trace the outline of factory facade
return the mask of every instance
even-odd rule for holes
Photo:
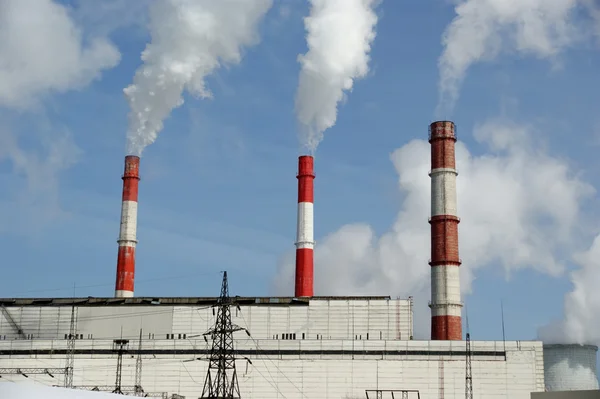
[[[409,398],[464,398],[465,392],[466,342],[453,340],[423,341],[413,340],[412,299],[394,299],[387,297],[313,297],[309,299],[287,298],[238,298],[239,307],[231,307],[232,322],[245,330],[234,334],[236,366],[242,398],[364,398],[367,390],[405,390]],[[121,356],[121,386],[130,390],[138,379],[145,393],[170,398],[175,394],[194,399],[201,395],[208,364],[211,341],[203,336],[215,323],[213,308],[217,298],[70,298],[49,300],[21,299],[0,300],[2,312],[0,319],[0,367],[3,379],[15,381],[33,380],[48,385],[64,385],[64,375],[58,373],[65,367],[69,353],[68,338],[73,323],[76,338],[73,353],[73,385],[87,389],[110,390],[116,383],[118,361]],[[473,389],[478,398],[529,398],[531,392],[544,391],[544,368],[541,342],[476,341],[471,343]]]
[[[453,121],[441,121],[430,124],[428,138],[431,145],[431,254],[429,263],[431,280],[431,341],[413,340],[413,298],[397,299],[386,297],[314,297],[314,158],[308,155],[299,156],[295,280],[294,297],[235,298],[235,306],[230,306],[231,322],[239,327],[233,337],[233,353],[223,346],[222,352],[234,356],[241,397],[250,399],[289,398],[386,398],[463,398],[470,393],[481,399],[505,398],[528,399],[532,393],[549,390],[597,389],[595,358],[597,347],[556,346],[544,348],[541,341],[472,341],[463,333],[458,228],[455,152],[456,135]],[[125,159],[118,256],[114,298],[84,298],[0,299],[0,378],[10,381],[32,380],[45,384],[168,398],[196,398],[202,395],[214,336],[205,334],[216,324],[218,298],[134,298],[138,192],[140,158],[129,155]],[[570,365],[575,361],[584,366],[573,372]]]

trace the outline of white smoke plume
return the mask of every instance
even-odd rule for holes
[[[85,44],[82,30],[71,18],[68,8],[52,0],[1,0],[0,5],[0,79],[0,106],[23,109],[36,105],[43,96],[53,92],[62,92],[82,88],[98,77],[102,71],[116,66],[120,60],[120,54],[117,48],[104,37],[86,37]]]
[[[598,318],[600,311],[600,292],[598,288],[600,281],[600,234],[594,240],[590,248],[586,251],[580,253],[575,256],[575,261],[580,267],[569,275],[574,288],[564,298],[564,319],[540,328],[539,337],[547,343],[571,343],[600,345],[600,322]]]
[[[491,61],[503,50],[512,51],[522,54],[535,56],[539,58],[555,60],[562,50],[580,37],[582,26],[581,19],[576,19],[575,12],[586,0],[520,0],[516,1],[496,0],[459,0],[455,10],[457,15],[445,31],[442,40],[444,50],[438,62],[440,77],[439,85],[440,95],[437,112],[440,117],[451,112],[459,94],[459,88],[469,67],[478,61]]]
[[[143,64],[136,72],[133,83],[124,90],[130,105],[129,126],[127,138],[127,154],[140,155],[145,147],[154,142],[163,127],[163,122],[173,109],[183,104],[182,94],[185,89],[192,94],[201,98],[209,98],[213,95],[207,87],[205,79],[218,68],[223,65],[237,64],[241,62],[243,49],[259,43],[258,24],[272,5],[272,0],[161,0],[152,3],[149,13],[151,41],[142,53]]]
[[[464,293],[470,292],[476,270],[492,264],[501,264],[508,273],[524,268],[532,268],[553,275],[562,274],[568,254],[564,250],[573,248],[577,241],[581,203],[595,191],[590,185],[581,181],[564,160],[550,156],[533,143],[531,127],[496,121],[477,126],[474,133],[476,140],[488,146],[489,152],[481,156],[472,155],[463,143],[457,142],[456,155],[459,174],[457,178],[460,252],[463,262],[461,269],[461,288]],[[430,144],[424,140],[413,140],[394,152],[391,159],[399,175],[399,188],[405,197],[392,230],[377,238],[371,226],[364,224],[350,224],[318,241],[315,250],[315,295],[394,295],[415,297],[415,335],[426,336],[429,324],[427,308],[430,280],[428,261],[430,254],[430,230],[427,222],[430,210]],[[293,293],[294,257],[290,254],[281,263],[275,286],[279,294]]]
[[[369,71],[369,65],[371,45],[376,35],[375,30],[378,18],[374,10],[381,0],[309,0],[311,5],[310,14],[304,21],[307,34],[308,53],[298,56],[301,68],[295,103],[296,114],[301,125],[300,144],[313,154],[323,136],[323,132],[336,123],[338,103],[344,99],[345,92],[352,89],[355,80],[366,76]]]

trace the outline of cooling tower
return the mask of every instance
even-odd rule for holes
[[[588,390],[597,390],[599,387],[597,376],[596,358],[598,347],[593,345],[563,344],[543,345],[545,386],[547,391],[565,391]]]

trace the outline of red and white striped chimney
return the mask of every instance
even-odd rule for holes
[[[454,123],[449,121],[439,121],[431,124],[429,128],[429,142],[431,146],[431,216],[430,220],[431,232],[431,300],[429,305],[431,309],[431,340],[462,340],[462,322],[461,318],[462,304],[461,300],[459,268],[461,261],[459,257],[458,238],[458,228],[456,184],[455,149],[456,136]]]
[[[118,242],[119,246],[117,268],[115,291],[115,297],[122,298],[133,297],[134,292],[135,259],[137,220],[138,200],[139,168],[140,158],[137,156],[130,155],[125,157],[125,163],[123,179],[123,187],[121,217],[120,232]]]
[[[313,181],[315,177],[314,172],[314,158],[311,156],[299,156],[299,171],[297,176],[298,182],[298,203],[297,226],[296,253],[295,288],[295,297],[313,297],[313,279],[314,265],[313,260],[314,238],[314,220],[313,206],[314,200]]]

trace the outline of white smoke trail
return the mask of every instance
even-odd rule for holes
[[[600,321],[598,317],[600,313],[600,291],[598,287],[600,283],[600,235],[594,239],[590,249],[573,257],[580,268],[572,272],[570,276],[573,287],[572,291],[565,295],[564,304],[564,318],[539,329],[539,337],[547,343],[571,343],[600,345]]]
[[[129,126],[127,138],[127,154],[140,155],[145,147],[154,142],[163,127],[163,122],[173,109],[183,104],[182,94],[184,89],[201,98],[210,98],[212,94],[206,85],[205,78],[223,64],[236,64],[241,62],[243,48],[257,44],[259,40],[257,29],[259,23],[272,5],[272,0],[161,0],[153,3],[150,9],[150,25],[151,41],[142,54],[143,65],[136,71],[133,84],[124,90],[130,105]]]
[[[444,49],[438,63],[440,74],[439,88],[440,96],[437,111],[438,117],[447,116],[452,110],[459,95],[459,88],[469,67],[479,61],[491,61],[504,49],[524,54],[530,54],[541,58],[555,59],[563,49],[577,39],[582,28],[581,19],[575,19],[574,10],[588,0],[460,0],[455,9],[457,15],[444,33],[442,41]]]
[[[337,116],[337,105],[344,97],[344,92],[352,89],[354,80],[364,77],[369,71],[369,54],[372,42],[376,36],[375,29],[378,17],[373,10],[381,0],[309,0],[311,5],[310,15],[304,20],[307,33],[308,52],[298,57],[301,67],[295,105],[297,117],[301,125],[301,144],[313,154],[322,138],[324,131],[335,124]]]

